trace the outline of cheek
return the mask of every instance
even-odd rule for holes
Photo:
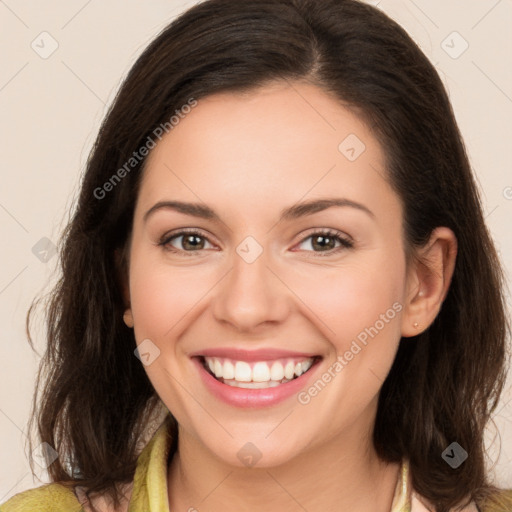
[[[393,363],[400,338],[402,305],[400,292],[403,286],[403,270],[398,257],[396,267],[354,266],[336,270],[320,280],[310,279],[298,294],[315,314],[317,326],[321,326],[322,332],[332,348],[326,364],[327,370],[320,378],[328,382],[328,391],[313,405],[321,416],[321,410],[330,410],[330,422],[336,417],[340,422],[358,416],[377,395]],[[338,407],[340,403],[344,404],[343,408]]]
[[[391,324],[398,324],[399,308],[404,279],[402,266],[399,259],[395,259],[395,265],[377,264],[366,264],[350,265],[328,270],[319,268],[317,273],[313,272],[306,278],[298,279],[293,288],[309,310],[313,312],[317,319],[315,323],[324,325],[322,330],[338,351],[348,349],[347,345],[362,332],[378,323],[377,327],[381,327],[381,315],[385,315],[386,325],[386,332]]]
[[[208,275],[201,277],[199,267],[173,267],[160,260],[156,261],[153,253],[134,250],[130,268],[130,294],[131,306],[134,317],[138,340],[140,336],[162,339],[187,315],[204,295],[209,288]]]

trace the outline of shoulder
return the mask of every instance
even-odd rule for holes
[[[72,490],[58,483],[50,483],[34,489],[27,490],[17,494],[4,503],[0,505],[0,512],[81,512],[83,509]]]
[[[461,506],[450,509],[450,512],[512,512],[512,489],[510,490],[500,490],[495,492],[490,496],[487,499],[485,504],[478,506],[473,502],[470,503],[461,508]],[[413,491],[412,495],[410,512],[432,512],[436,510],[433,504]]]
[[[481,512],[508,512],[512,511],[512,489],[507,490],[502,490],[492,495],[492,499],[487,501],[489,502],[481,508]]]

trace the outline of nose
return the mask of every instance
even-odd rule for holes
[[[217,321],[231,324],[237,331],[250,332],[257,330],[262,325],[268,323],[276,324],[282,322],[289,313],[291,303],[290,298],[291,293],[277,274],[269,266],[265,251],[250,264],[235,252],[233,260],[233,266],[217,288],[217,293],[214,298],[213,311]]]

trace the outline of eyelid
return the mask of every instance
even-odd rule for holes
[[[311,253],[315,255],[314,257],[326,257],[336,255],[341,251],[354,248],[354,239],[349,235],[336,229],[330,228],[315,227],[310,229],[304,234],[301,235],[301,239],[294,245],[294,247],[303,243],[314,235],[334,238],[338,240],[340,244],[340,246],[324,251],[301,251],[299,252]],[[300,251],[292,251],[296,253]]]
[[[205,234],[200,228],[179,228],[179,229],[168,232],[161,236],[157,244],[157,245],[166,247],[172,239],[178,238],[181,236],[189,234],[196,235],[207,240],[209,244],[216,245],[211,240],[209,235]],[[184,251],[173,247],[172,249],[167,249],[172,252],[174,251],[182,253],[187,253],[192,254],[200,251]]]
[[[332,236],[336,236],[348,242],[355,243],[354,239],[348,234],[344,232],[334,228],[322,227],[314,227],[306,230],[306,232],[301,234],[300,242],[302,242],[307,238],[315,234],[323,234]]]

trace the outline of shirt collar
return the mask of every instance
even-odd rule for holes
[[[168,459],[173,440],[171,427],[172,425],[170,414],[155,433],[149,442],[142,451],[139,456],[133,482],[133,489],[128,510],[128,512],[139,512],[142,510],[149,512],[169,512],[167,481]]]
[[[133,489],[128,512],[138,512],[142,510],[150,512],[169,512],[167,480],[168,460],[173,441],[170,417],[169,415],[156,432],[139,456],[133,483]],[[391,512],[416,512],[411,509],[411,496],[409,486],[409,463],[405,460],[401,466],[393,500]]]

